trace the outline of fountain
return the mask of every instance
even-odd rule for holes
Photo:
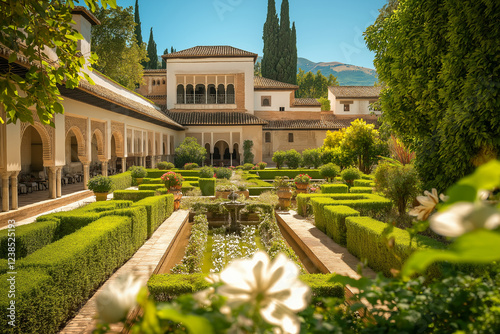
[[[221,204],[229,213],[229,219],[230,225],[227,232],[234,233],[240,233],[241,229],[239,218],[240,211],[246,206],[246,203],[236,201],[238,194],[233,191],[228,195],[229,202],[225,202]]]

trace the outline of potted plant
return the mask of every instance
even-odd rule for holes
[[[292,192],[291,185],[291,181],[288,177],[284,176],[279,176],[275,178],[274,183],[273,183],[275,188],[277,189],[277,193],[279,202],[279,207],[283,209],[287,209],[291,204],[291,199],[293,194]]]
[[[176,173],[172,171],[169,171],[161,176],[162,181],[164,182],[165,186],[168,190],[168,192],[174,195],[174,210],[178,210],[180,207],[180,203],[182,196],[182,183],[184,180],[181,174]]]
[[[308,187],[311,180],[311,177],[307,174],[300,174],[295,177],[294,180],[295,186],[296,184],[297,193],[307,193]]]
[[[229,182],[219,182],[216,186],[216,190],[215,194],[216,198],[222,198],[227,199],[230,193],[234,191],[234,192],[238,192],[238,188],[236,185]]]
[[[350,167],[350,168],[345,169],[342,171],[341,176],[343,180],[349,187],[349,188],[353,186],[353,181],[361,178],[361,174],[359,170],[358,169],[354,167]]]
[[[147,176],[147,172],[145,168],[141,166],[133,166],[129,168],[129,170],[131,173],[132,177],[136,180],[137,184],[138,185],[142,184],[143,180],[143,178]]]
[[[88,189],[94,192],[94,194],[96,197],[96,201],[106,201],[108,193],[111,191],[112,187],[112,182],[110,178],[102,175],[98,175],[90,179],[87,184]]]
[[[240,195],[244,195],[247,200],[249,197],[249,192],[248,188],[246,184],[242,182],[240,182],[236,184],[236,186],[238,189],[237,194]]]

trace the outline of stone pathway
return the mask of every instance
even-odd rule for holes
[[[335,273],[357,279],[361,277],[357,272],[357,268],[360,260],[349,252],[346,248],[339,245],[303,217],[298,215],[295,211],[291,210],[287,212],[277,212],[278,221],[294,240],[303,250],[320,271],[324,273]],[[365,267],[362,272],[365,277],[375,278],[376,274],[372,269]]]
[[[145,285],[155,269],[161,261],[165,252],[174,239],[183,224],[187,221],[189,212],[185,210],[180,210],[173,213],[155,232],[138,251],[134,254],[132,258],[116,271],[94,295],[80,310],[78,314],[72,319],[60,333],[61,334],[92,333],[96,323],[95,317],[96,313],[95,299],[102,289],[116,279],[120,275],[128,273],[135,273]],[[112,326],[112,332],[120,332],[122,328],[119,326]]]

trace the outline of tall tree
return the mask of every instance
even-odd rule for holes
[[[278,45],[279,23],[278,17],[276,11],[276,6],[274,0],[268,0],[268,6],[267,17],[266,21],[264,25],[263,34],[263,39],[264,43],[262,63],[261,66],[262,76],[268,78],[273,79],[277,79],[277,65],[279,60],[278,57]]]
[[[165,59],[162,58],[161,63],[162,64],[161,67],[162,69],[166,69],[166,63]],[[169,53],[169,51],[168,47],[164,50],[163,54],[165,55]]]
[[[297,64],[298,60],[297,51],[297,40],[295,22],[293,22],[292,27],[290,43],[291,43],[290,48],[291,46],[291,59],[289,69],[289,80],[288,82],[292,84],[297,84]]]
[[[150,35],[147,48],[147,53],[149,60],[146,67],[148,69],[157,69],[158,67],[158,63],[157,46],[154,40],[153,35],[153,31],[151,27],[150,34]]]
[[[493,0],[466,0],[458,2],[453,0],[434,1],[430,0],[413,0],[399,1],[391,0],[382,10],[374,24],[365,31],[368,47],[376,53],[374,62],[380,80],[385,86],[380,99],[385,118],[399,137],[416,150],[416,166],[427,189],[434,187],[442,191],[462,177],[473,171],[474,167],[498,155],[500,151],[500,101],[498,97],[500,88],[500,64],[498,56],[500,52],[500,24],[500,2]],[[397,11],[392,10],[397,6]]]
[[[176,52],[176,49],[173,48],[173,46],[171,46],[171,50],[170,53],[172,53]]]
[[[139,13],[139,9],[138,0],[136,0],[135,4],[135,8],[134,19],[136,26],[135,24],[135,29],[134,31],[136,40],[138,45],[141,46],[143,42],[141,27],[140,17]]]
[[[20,121],[33,123],[33,114],[29,108],[34,106],[41,122],[54,126],[53,119],[55,113],[64,113],[64,108],[60,101],[60,93],[57,85],[64,85],[69,88],[77,87],[81,73],[91,82],[87,75],[81,71],[85,64],[86,60],[93,64],[95,57],[86,55],[82,55],[77,52],[77,42],[84,37],[73,28],[71,14],[73,2],[58,0],[47,1],[29,0],[1,1],[0,30],[0,44],[9,49],[7,52],[9,65],[17,61],[24,62],[27,72],[24,76],[19,75],[15,66],[9,66],[0,72],[0,105],[4,107],[7,122],[15,122]],[[116,2],[112,0],[85,0],[86,5],[94,12],[99,2],[106,8],[110,6],[116,6]],[[48,48],[53,49],[59,59],[53,62],[45,61],[49,57],[45,52]],[[0,116],[0,123],[6,121]]]
[[[316,74],[316,75],[311,72],[306,73],[301,69],[299,69],[299,73],[296,75],[297,79],[297,84],[299,85],[299,89],[297,92],[297,97],[302,98],[327,98],[328,94],[328,86],[337,86],[339,85],[336,77],[331,73],[328,78],[324,77],[319,69]]]
[[[92,27],[92,48],[99,58],[97,64],[93,67],[129,89],[134,89],[136,85],[142,83],[143,69],[141,64],[146,58],[145,44],[138,45],[135,39],[135,25],[132,11],[132,7],[124,8],[118,7],[115,9],[107,9],[101,8],[97,9],[95,15],[102,24]]]
[[[276,80],[284,82],[290,83],[290,66],[292,58],[291,41],[292,35],[290,27],[289,12],[289,4],[288,0],[283,0],[281,6],[280,22],[279,26],[278,43],[279,60],[277,64],[277,73]]]

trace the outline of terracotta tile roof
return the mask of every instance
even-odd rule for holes
[[[195,58],[218,57],[253,57],[255,60],[259,55],[250,52],[229,46],[196,46],[191,48],[168,54],[162,55],[163,58]]]
[[[329,91],[338,98],[378,98],[380,94],[382,88],[373,86],[330,86]]]
[[[321,106],[321,104],[317,99],[313,98],[295,98],[294,101],[293,105],[296,106]]]
[[[304,119],[306,120],[272,120],[268,122],[268,125],[263,126],[263,130],[293,130],[291,129],[300,130],[331,130],[344,128],[350,126],[351,122],[358,118],[362,118],[363,117],[341,118],[337,117],[333,115],[326,115],[328,116],[323,116],[318,120]],[[365,119],[366,123],[371,124],[376,124],[376,119],[370,118]]]
[[[299,89],[299,86],[286,83],[266,78],[262,77],[255,76],[254,79],[254,88],[255,90],[264,89],[276,89],[295,90]]]
[[[165,69],[145,69],[143,70],[144,74],[155,73],[165,73],[168,71]]]
[[[223,112],[225,111],[209,112],[204,111],[174,112],[166,111],[165,114],[178,123],[184,125],[256,125],[264,125],[268,122],[251,114],[240,112]]]

